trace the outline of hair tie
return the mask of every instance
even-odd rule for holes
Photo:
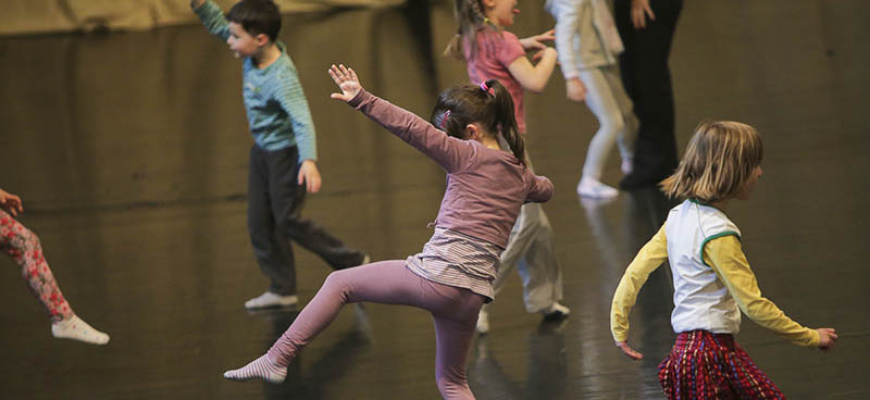
[[[439,126],[442,130],[444,129],[451,112],[450,110],[447,110],[443,115],[441,120],[439,124]]]
[[[490,88],[487,84],[487,81],[483,81],[480,86],[480,87],[484,92],[489,93]]]

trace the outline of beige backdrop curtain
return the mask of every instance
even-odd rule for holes
[[[193,23],[195,18],[189,9],[189,0],[0,0],[0,35],[14,35],[57,32],[106,28],[112,30],[140,30],[161,26]],[[283,12],[294,12],[315,11],[338,6],[386,6],[400,4],[402,0],[275,0]],[[237,0],[214,0],[226,11]]]

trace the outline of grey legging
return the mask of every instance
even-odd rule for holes
[[[394,260],[378,262],[331,273],[321,288],[283,335],[277,340],[268,353],[280,366],[287,366],[293,361],[299,351],[331,323],[345,304],[359,302],[407,305],[427,310],[432,314],[436,332],[436,383],[444,399],[474,399],[473,395],[467,383],[466,372],[466,361],[469,347],[473,337],[478,313],[485,298],[466,289],[439,284],[420,277],[408,269],[405,261]]]
[[[583,169],[583,175],[599,180],[606,160],[616,141],[623,160],[631,160],[633,151],[632,144],[637,131],[638,123],[633,111],[633,105],[623,86],[615,66],[603,66],[597,68],[581,69],[579,75],[587,90],[586,103],[599,122],[599,128],[589,145],[586,159]]]

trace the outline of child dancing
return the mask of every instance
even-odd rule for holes
[[[446,89],[439,96],[430,123],[365,91],[352,69],[333,65],[328,71],[342,92],[332,94],[332,98],[345,101],[436,162],[448,173],[447,187],[435,224],[435,232],[421,252],[404,260],[383,261],[335,272],[329,275],[321,289],[282,336],[267,353],[241,369],[225,372],[225,378],[236,380],[260,378],[277,384],[285,379],[287,368],[301,349],[330,324],[345,304],[365,301],[389,304],[408,305],[426,310],[432,314],[436,332],[436,382],[442,396],[448,399],[474,399],[466,378],[466,359],[480,307],[493,298],[492,282],[499,268],[499,256],[507,243],[510,231],[524,201],[544,202],[552,196],[553,185],[547,178],[534,175],[523,162],[523,139],[517,132],[511,97],[506,88],[495,81],[488,81],[482,86],[464,85]],[[499,136],[510,145],[510,152],[499,149]]]
[[[34,233],[15,219],[19,213],[23,212],[23,205],[20,197],[0,189],[0,250],[12,257],[14,261],[20,265],[22,275],[29,284],[31,290],[48,311],[52,322],[52,335],[57,338],[64,338],[76,340],[91,344],[102,345],[106,344],[110,339],[108,335],[93,328],[75,314],[61,292],[55,280],[43,253],[39,239]]]
[[[659,366],[659,380],[668,399],[760,398],[780,399],[785,397],[735,341],[733,335],[739,331],[742,311],[752,320],[797,345],[829,349],[837,338],[834,328],[811,329],[800,325],[786,316],[774,303],[762,296],[754,275],[742,250],[740,231],[725,213],[731,200],[747,200],[762,173],[761,164],[763,153],[762,139],[753,127],[737,122],[718,121],[701,123],[690,142],[683,160],[674,174],[662,182],[663,191],[672,198],[685,198],[683,202],[671,210],[667,220],[658,232],[640,251],[623,276],[613,298],[611,313],[611,330],[617,346],[630,358],[641,359],[642,355],[627,344],[629,324],[628,316],[640,289],[650,274],[665,261],[669,261],[673,277],[675,307],[671,316],[672,327],[678,335],[671,353]]]

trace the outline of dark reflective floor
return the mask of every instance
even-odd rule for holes
[[[249,139],[240,93],[240,66],[223,45],[195,25],[144,32],[91,36],[66,35],[0,39],[0,187],[23,196],[28,211],[21,220],[41,236],[49,260],[69,301],[83,318],[112,335],[111,344],[101,348],[52,339],[43,310],[27,291],[12,260],[0,257],[0,399],[169,399],[410,399],[439,397],[434,383],[434,335],[428,315],[412,308],[367,305],[364,313],[351,306],[297,359],[284,386],[223,381],[220,374],[261,354],[294,319],[295,313],[245,313],[241,303],[266,288],[247,241],[244,209]],[[735,204],[730,214],[743,231],[746,251],[764,292],[796,320],[811,326],[835,326],[842,339],[829,355],[789,345],[745,319],[738,340],[787,395],[795,399],[870,399],[870,312],[866,270],[870,158],[870,73],[870,32],[864,27],[870,4],[862,0],[828,2],[807,0],[751,2],[686,1],[672,55],[680,147],[684,147],[692,128],[703,118],[728,118],[753,124],[765,135],[765,175],[751,202]],[[471,386],[480,399],[661,399],[655,370],[674,340],[669,323],[671,287],[664,269],[650,279],[633,314],[632,342],[647,356],[643,362],[630,362],[613,347],[608,328],[609,301],[624,267],[662,221],[669,203],[653,192],[627,193],[608,203],[580,201],[574,193],[587,145],[597,125],[585,107],[565,101],[563,79],[556,74],[544,94],[528,98],[529,146],[538,171],[554,179],[558,193],[546,207],[554,226],[572,317],[562,325],[540,324],[540,317],[522,312],[520,279],[513,279],[494,304],[491,334],[474,342],[469,368]],[[354,65],[367,89],[426,116],[439,89],[465,81],[464,64],[439,56],[455,29],[449,5],[414,2],[409,7],[286,16],[282,36],[298,67],[317,125],[324,191],[309,200],[305,214],[378,259],[402,258],[419,250],[431,232],[425,226],[435,216],[443,188],[444,174],[432,163],[328,95],[334,88],[325,71],[331,62]],[[309,300],[329,271],[324,262],[299,250],[300,296]],[[537,2],[525,2],[515,30],[520,36],[538,33],[554,23]],[[620,178],[615,151],[603,180],[614,183]]]

